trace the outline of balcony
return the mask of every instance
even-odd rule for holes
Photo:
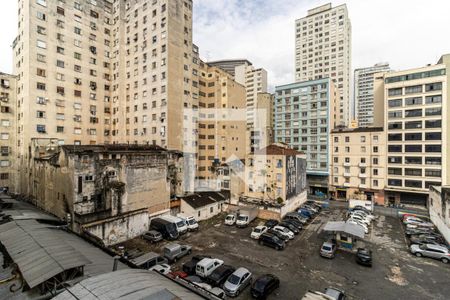
[[[367,167],[367,163],[364,163],[360,162],[359,165],[359,167]]]
[[[343,185],[345,187],[350,187],[350,183],[344,182]]]
[[[344,172],[343,176],[346,177],[351,177],[351,173]]]
[[[361,178],[367,178],[367,174],[365,173],[360,173],[359,176]]]
[[[361,184],[360,183],[359,188],[366,189],[367,187],[367,185],[365,184]]]
[[[344,162],[343,166],[344,165],[346,167],[350,167],[351,165],[351,163],[349,162]]]

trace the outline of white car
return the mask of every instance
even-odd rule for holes
[[[411,216],[406,217],[403,221],[403,222],[405,225],[410,224],[424,223],[425,221],[422,219],[417,217]]]
[[[171,271],[171,267],[169,265],[165,264],[158,264],[160,265],[156,265],[150,268],[149,270],[158,272],[162,274],[167,274]]]
[[[256,226],[251,233],[251,238],[255,239],[259,239],[260,236],[268,230],[268,227],[264,226]]]
[[[228,225],[234,225],[236,221],[236,215],[234,214],[230,214],[226,216],[225,220],[225,224]]]
[[[289,239],[293,239],[294,237],[294,233],[288,229],[282,226],[276,225],[278,226],[274,226],[273,229],[274,230],[289,238]]]
[[[350,214],[352,214],[359,215],[368,219],[372,221],[375,217],[375,216],[362,211],[355,211]]]
[[[367,219],[359,215],[351,214],[350,217],[351,218],[358,220],[362,221],[361,222],[366,224],[367,225],[371,224],[370,223],[370,220]]]
[[[368,232],[368,227],[363,223],[362,223],[357,220],[351,218],[347,220],[347,223],[353,224],[361,226],[364,230],[365,234],[368,234],[369,230]]]
[[[435,227],[433,223],[425,222],[421,223],[411,223],[406,225],[407,230],[408,229],[417,228],[433,228]]]

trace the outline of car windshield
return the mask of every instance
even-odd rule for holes
[[[323,246],[322,249],[326,251],[331,251],[331,247],[329,246]]]
[[[259,228],[255,228],[254,231],[256,233],[260,233],[261,231],[261,229]]]
[[[184,221],[180,221],[177,223],[177,227],[181,227],[185,226],[185,225]]]
[[[289,233],[289,230],[287,228],[283,228],[283,232],[288,233]]]
[[[170,223],[166,225],[168,226],[167,227],[168,231],[177,231],[177,227],[176,229],[175,224],[171,223]]]
[[[427,246],[425,245],[420,245],[419,248],[423,250],[426,250],[427,248]]]
[[[233,284],[238,284],[240,280],[240,277],[239,277],[234,274],[233,274],[229,277],[228,281]]]
[[[240,221],[246,221],[247,220],[247,216],[239,216],[238,219]]]
[[[225,218],[228,220],[234,219],[233,218],[233,216],[230,215]]]
[[[190,225],[195,225],[197,223],[195,219],[191,219],[188,221]]]
[[[258,290],[259,291],[263,291],[268,281],[268,279],[264,278],[263,279],[255,281],[254,289]]]

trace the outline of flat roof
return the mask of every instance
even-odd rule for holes
[[[342,221],[339,221],[335,222],[327,222],[324,228],[323,229],[324,231],[339,232],[343,232],[362,239],[364,238],[364,231],[363,227],[356,224],[349,223]]]
[[[384,130],[384,128],[382,127],[360,127],[356,128],[336,128],[331,130],[331,133],[351,133],[356,132],[354,133],[361,132],[380,132]]]

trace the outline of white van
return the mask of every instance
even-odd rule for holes
[[[208,276],[216,269],[224,263],[222,260],[211,258],[205,258],[203,259],[197,263],[196,268],[196,274],[201,277],[205,278]]]
[[[187,232],[188,228],[187,224],[186,224],[185,220],[182,219],[178,217],[168,215],[160,217],[170,222],[175,224],[177,228],[177,230],[179,234],[183,234]]]
[[[189,231],[195,231],[199,229],[199,225],[196,219],[192,216],[187,216],[180,214],[179,214],[176,216],[184,220],[186,224]]]

